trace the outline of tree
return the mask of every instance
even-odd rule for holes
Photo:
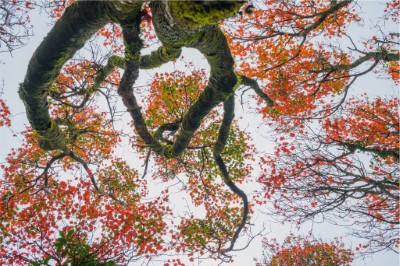
[[[154,1],[149,4],[133,1],[53,1],[48,6],[39,1],[30,4],[46,9],[58,21],[31,58],[26,76],[19,89],[30,125],[24,132],[24,143],[8,155],[1,181],[0,229],[3,234],[0,246],[0,262],[6,264],[46,264],[51,260],[59,264],[124,263],[163,254],[186,254],[192,259],[204,256],[230,261],[238,239],[246,234],[251,242],[250,216],[256,204],[261,205],[273,198],[278,211],[284,211],[290,221],[311,219],[321,214],[352,214],[362,218],[369,231],[355,231],[375,244],[370,250],[391,249],[400,242],[395,234],[398,224],[398,177],[396,173],[398,160],[398,115],[393,109],[399,101],[345,99],[351,86],[359,77],[381,67],[398,83],[398,35],[381,31],[382,38],[373,37],[360,49],[346,32],[348,23],[359,21],[352,1],[266,1],[253,11],[241,1]],[[264,187],[256,197],[249,197],[239,186],[250,181],[255,150],[249,133],[242,130],[235,120],[235,94],[242,86],[253,90],[258,104],[256,109],[280,136],[275,155],[262,157],[262,167],[268,167],[257,181]],[[133,86],[139,77],[139,69],[153,69],[179,58],[183,47],[195,48],[203,54],[210,67],[210,74],[187,63],[188,72],[157,73],[145,93]],[[203,207],[201,216],[190,210],[178,214],[169,203],[177,191],[187,192],[192,209]],[[348,38],[354,54],[317,39],[321,34],[331,38]],[[134,153],[134,160],[143,160],[142,170],[133,167],[132,162],[117,152],[122,147]],[[149,55],[141,55],[142,48],[156,37],[162,45]],[[355,156],[362,151],[373,157],[370,173],[366,174],[365,163]],[[386,18],[395,18],[398,2],[388,3]],[[8,110],[2,105],[1,121],[7,121]],[[295,147],[282,140],[289,138],[299,140]],[[123,116],[128,113],[132,122],[127,127]],[[117,103],[120,99],[127,110],[118,110]],[[153,186],[157,181],[167,184],[160,188]],[[332,247],[321,247],[323,253],[332,251]],[[106,47],[98,49],[94,40]],[[359,68],[371,62],[366,70]],[[248,10],[237,15],[240,8]]]

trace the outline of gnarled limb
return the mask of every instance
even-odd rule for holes
[[[37,49],[32,57],[30,61],[24,82],[20,84],[19,94],[25,105],[27,113],[28,119],[33,129],[37,131],[43,138],[41,147],[48,150],[60,149],[67,154],[71,151],[66,147],[66,142],[63,134],[56,123],[51,120],[47,100],[50,85],[54,82],[62,67],[85,43],[99,28],[110,22],[121,22],[140,13],[141,1],[124,2],[116,1],[77,1],[68,8],[63,15]],[[122,12],[123,9],[128,11]]]
[[[320,70],[316,70],[313,72],[318,73],[322,73],[326,72],[330,73],[336,71],[347,71],[355,68],[368,61],[373,60],[376,62],[382,61],[387,62],[399,61],[400,59],[400,55],[399,51],[391,52],[387,51],[384,51],[380,52],[372,52],[364,53],[363,52],[364,56],[360,57],[353,62],[349,64],[345,64],[329,65],[324,68]]]
[[[143,69],[151,69],[159,67],[163,64],[176,59],[180,56],[181,52],[181,48],[172,48],[164,46],[160,46],[156,51],[154,51],[149,55],[145,55],[140,58],[140,68]]]
[[[265,94],[259,86],[256,80],[249,78],[245,76],[241,75],[241,84],[245,86],[247,86],[254,90],[254,92],[266,102],[269,107],[272,107],[274,103],[273,102],[271,98],[266,94]]]
[[[28,119],[33,129],[37,130],[40,135],[46,140],[47,146],[41,145],[48,149],[60,149],[66,152],[66,145],[64,137],[57,125],[51,121],[48,109],[47,96],[50,84],[54,82],[62,67],[67,60],[73,56],[75,52],[83,46],[89,37],[95,33],[97,29],[108,22],[104,15],[104,11],[100,2],[79,2],[72,5],[66,11],[63,17],[56,24],[35,52],[28,66],[28,70],[24,81],[20,86],[19,94],[26,107]]]
[[[138,21],[132,25],[122,25],[123,31],[123,36],[125,43],[125,70],[120,82],[118,89],[118,93],[122,98],[123,102],[131,116],[133,120],[135,128],[140,137],[144,142],[152,147],[154,151],[159,152],[161,151],[161,147],[149,131],[146,124],[143,116],[140,110],[141,109],[137,102],[136,98],[133,92],[133,86],[139,74],[140,56],[140,51],[143,45],[139,36],[140,30]]]
[[[224,183],[228,186],[230,190],[242,199],[243,203],[243,212],[241,221],[236,230],[231,240],[229,247],[224,249],[220,249],[219,252],[223,254],[233,250],[234,245],[246,223],[248,216],[249,209],[247,195],[239,188],[233,183],[231,179],[227,168],[221,156],[221,153],[226,144],[228,138],[231,125],[234,118],[234,95],[231,95],[224,103],[224,114],[222,123],[219,130],[217,142],[215,144],[213,152],[215,160],[220,170],[223,177]]]

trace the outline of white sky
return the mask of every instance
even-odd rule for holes
[[[18,84],[23,81],[29,60],[33,52],[50,29],[49,20],[45,14],[33,14],[31,18],[34,29],[34,35],[29,41],[28,45],[14,52],[12,56],[5,53],[0,53],[0,79],[3,79],[5,84],[3,98],[9,106],[13,115],[12,120],[12,131],[18,132],[24,129],[24,125],[28,124],[22,102],[19,98],[18,93]],[[394,87],[372,75],[359,78],[352,90],[357,94],[364,91],[368,87],[368,94],[372,96],[398,94],[398,90]],[[334,237],[342,235],[346,231],[341,227],[335,226],[328,224],[313,224],[309,223],[302,226],[301,232],[306,233],[312,228],[316,237],[320,237],[327,241],[333,240]],[[353,265],[358,266],[364,265],[371,266],[378,266],[383,265],[388,266],[395,265],[399,265],[399,256],[393,252],[381,252],[374,255],[363,260],[356,260]],[[260,258],[262,252],[260,242],[261,238],[257,238],[246,250],[233,254],[236,255],[234,265],[240,266],[247,265],[254,265],[253,257]],[[13,137],[13,132],[5,127],[0,128],[0,162],[2,163],[12,147],[18,147],[20,141],[17,137]],[[266,226],[271,232],[267,237],[276,238],[282,240],[287,236],[289,232],[297,233],[297,230],[288,225],[284,226],[276,224],[271,224],[271,226],[264,216],[260,216],[257,220],[251,222],[260,224],[264,221]],[[382,14],[383,6],[383,2],[373,1],[360,1],[363,7],[364,16],[367,18],[365,23],[373,22],[377,13]],[[187,58],[192,58],[192,60],[199,68],[204,67],[206,63],[205,59],[200,57],[198,53],[186,48],[183,55]],[[249,129],[254,131],[257,124],[253,122],[260,119],[253,117],[249,114],[244,114],[246,119],[241,125]],[[367,26],[362,29],[353,29],[354,35],[370,37],[371,29]],[[261,137],[262,132],[253,135],[257,144],[265,145],[266,139]],[[149,78],[145,71],[141,71],[140,79],[135,85],[139,83],[147,83]],[[345,237],[344,242],[354,247],[358,239]],[[167,64],[157,71],[164,72],[171,69],[171,64]],[[217,265],[213,261],[205,261],[200,264],[208,266]],[[236,117],[240,117],[242,111],[238,103]],[[161,263],[154,262],[154,265],[163,265]],[[240,242],[236,245],[240,249]],[[246,191],[252,188],[245,188]]]

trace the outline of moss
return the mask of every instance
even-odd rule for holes
[[[156,68],[167,62],[177,59],[180,55],[181,53],[181,49],[170,48],[163,46],[162,46],[157,49],[159,50],[154,51],[149,55],[142,56],[140,59],[140,68],[143,69],[151,69]]]
[[[45,130],[37,130],[37,131],[42,137],[39,141],[39,145],[42,149],[47,150],[53,150],[57,149],[64,150],[66,149],[66,145],[64,135],[63,133],[58,126],[54,121],[51,121],[50,126]]]
[[[180,23],[184,24],[193,29],[204,26],[210,24],[215,24],[219,21],[229,17],[237,14],[239,9],[245,3],[242,1],[171,1],[169,4],[170,11],[175,19],[179,20]]]
[[[193,44],[198,42],[204,35],[204,32],[202,31],[197,31],[192,34],[186,36],[188,37],[181,38],[174,43],[181,45],[179,46],[189,46]]]
[[[234,87],[233,86],[233,91],[236,91],[240,86],[242,82],[241,77],[240,75],[236,74],[235,74],[237,82],[236,83]]]
[[[112,67],[116,67],[123,68],[125,67],[125,61],[123,57],[115,55],[112,55],[109,59],[109,61]]]
[[[180,128],[179,137],[172,146],[170,146],[167,148],[163,150],[163,155],[167,157],[168,158],[174,158],[182,154],[182,153],[186,148],[192,138],[194,134],[194,132],[193,128],[189,125],[184,125]],[[184,121],[183,123],[187,122],[188,121]]]

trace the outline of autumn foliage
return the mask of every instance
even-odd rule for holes
[[[354,254],[349,250],[345,248],[343,243],[338,239],[329,243],[325,243],[318,239],[313,238],[311,235],[301,236],[295,236],[291,234],[291,235],[284,239],[283,243],[281,244],[275,239],[269,240],[263,239],[264,257],[261,262],[257,262],[256,266],[283,266],[290,265],[297,266],[308,265],[312,266],[325,265],[351,265]]]
[[[274,154],[262,158],[262,163],[261,167],[265,172],[258,180],[265,185],[266,198],[271,199],[277,211],[283,215],[281,219],[299,220],[307,220],[314,216],[323,218],[327,216],[343,217],[347,213],[351,213],[351,217],[356,219],[355,224],[359,226],[358,235],[369,240],[369,245],[378,249],[389,246],[393,246],[397,243],[398,205],[398,188],[396,179],[398,168],[398,155],[399,143],[398,136],[399,128],[397,110],[399,102],[398,98],[385,101],[379,98],[372,103],[368,103],[365,99],[357,99],[353,98],[348,101],[337,114],[321,122],[323,131],[317,131],[310,125],[294,130],[287,136],[278,137]],[[341,218],[342,223],[346,223],[346,219]],[[355,197],[357,201],[347,200]],[[370,164],[365,163],[368,159]]]
[[[10,112],[9,108],[8,107],[5,102],[1,99],[0,100],[0,126],[11,126],[11,122],[9,118]]]
[[[171,44],[172,37],[157,33],[157,14],[150,3],[139,3],[139,48],[157,46],[156,57],[164,63],[172,61],[167,69],[157,70],[145,85],[128,86],[128,93],[123,87],[141,69],[152,69],[138,51],[133,52],[133,31],[114,22],[101,27],[61,69],[46,90],[51,121],[49,131],[62,133],[62,148],[54,147],[41,131],[28,126],[19,135],[24,139],[19,147],[12,148],[1,165],[0,194],[0,264],[15,265],[55,263],[59,265],[112,265],[160,257],[164,265],[185,265],[184,259],[211,258],[231,263],[237,239],[253,240],[257,235],[252,233],[252,216],[258,208],[280,222],[299,224],[306,221],[339,222],[363,242],[352,252],[339,241],[325,243],[310,236],[298,237],[291,235],[280,244],[275,240],[263,239],[264,258],[260,265],[350,265],[354,252],[371,253],[383,250],[397,250],[399,243],[399,97],[388,97],[390,90],[377,97],[354,91],[354,85],[362,78],[385,78],[389,84],[399,84],[399,35],[384,28],[361,42],[348,29],[363,22],[357,4],[351,0],[333,1],[267,1],[254,2],[254,11],[243,12],[249,5],[244,3],[241,12],[220,22],[222,46],[228,44],[235,63],[233,76],[236,81],[233,93],[219,93],[211,110],[198,121],[191,119],[203,111],[190,112],[206,97],[218,90],[209,89],[222,73],[200,68],[180,55],[182,45],[207,50],[196,43],[186,44],[195,32]],[[15,10],[5,29],[12,35],[16,27],[29,28],[28,12],[34,8],[50,14],[55,23],[63,20],[65,9],[78,7],[74,1],[18,1],[5,5],[10,12]],[[256,134],[244,127],[246,116],[263,120],[258,129],[274,144],[268,151],[263,150],[264,143],[255,143]],[[395,0],[386,4],[381,20],[398,25],[399,2]],[[0,127],[11,127],[9,106],[0,98]],[[187,135],[190,142],[177,157],[165,152]],[[16,42],[29,36],[15,34],[4,42],[9,51],[18,48]],[[219,64],[219,54],[212,53],[206,57],[210,65]],[[240,108],[247,112],[244,119],[233,114]],[[221,86],[231,86],[225,75]],[[194,128],[198,126],[192,133],[183,127]],[[246,187],[247,196],[239,187]]]

